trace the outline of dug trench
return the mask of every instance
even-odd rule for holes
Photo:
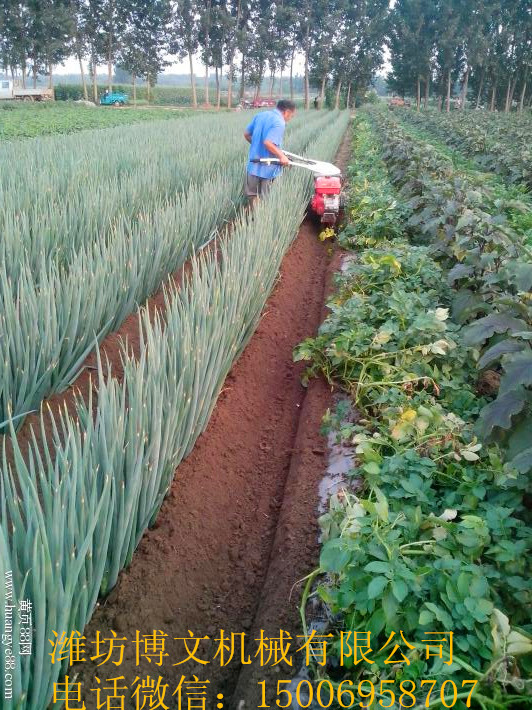
[[[255,334],[227,378],[210,421],[188,458],[180,464],[154,527],[145,534],[130,564],[109,596],[101,601],[85,632],[85,661],[68,670],[71,678],[76,674],[85,708],[96,710],[112,692],[110,678],[121,678],[116,685],[136,689],[142,705],[137,679],[149,679],[167,686],[165,705],[176,709],[181,692],[185,709],[187,693],[204,684],[207,710],[218,706],[236,710],[259,707],[263,680],[269,706],[279,680],[294,676],[304,656],[294,653],[303,643],[298,613],[302,579],[316,566],[318,557],[317,524],[318,487],[325,468],[326,441],[319,434],[321,419],[332,398],[325,382],[315,379],[306,390],[301,384],[302,365],[293,364],[293,348],[306,337],[315,334],[324,314],[324,301],[339,260],[338,252],[331,257],[329,244],[318,241],[319,226],[307,218],[284,259],[276,288],[267,302]],[[120,376],[119,336],[127,339],[135,350],[139,332],[135,315],[126,320],[119,332],[108,337],[102,347]],[[282,632],[292,636],[288,657],[293,664],[275,663],[275,640]],[[103,656],[94,660],[97,636],[108,640],[114,634],[125,643],[117,643],[105,664],[109,641],[100,646]],[[349,140],[346,136],[335,162],[345,170],[349,155]],[[234,655],[219,653],[221,632],[235,642]],[[73,412],[72,393],[52,398],[52,410],[64,404]],[[87,370],[75,384],[83,393],[91,385]],[[19,438],[24,440],[34,419],[30,417]],[[256,657],[261,635],[269,639]],[[161,293],[148,304],[162,306]],[[190,707],[200,707],[199,689]],[[241,655],[242,633],[246,647]],[[196,677],[198,686],[189,683]]]

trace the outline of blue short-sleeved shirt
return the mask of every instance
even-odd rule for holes
[[[264,145],[264,141],[268,140],[281,148],[285,130],[285,121],[283,115],[276,109],[267,111],[256,114],[246,130],[251,136],[251,143],[249,153],[249,161],[247,165],[247,173],[257,176],[270,179],[276,177],[282,170],[281,166],[277,165],[268,165],[257,163],[252,163],[251,159],[274,157]]]

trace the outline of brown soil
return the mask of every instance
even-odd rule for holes
[[[110,629],[129,639],[120,669],[83,664],[80,668],[87,708],[95,708],[94,679],[124,675],[129,686],[135,677],[163,677],[173,693],[182,675],[209,680],[208,695],[213,704],[216,693],[224,694],[226,708],[237,707],[250,684],[237,658],[223,667],[214,658],[217,642],[203,641],[196,656],[211,661],[207,666],[189,661],[173,667],[185,658],[183,639],[191,630],[195,637],[219,638],[221,628],[227,633],[246,633],[248,653],[255,654],[257,622],[267,635],[278,636],[281,628],[296,635],[298,631],[297,612],[300,586],[290,595],[292,585],[315,567],[317,556],[316,504],[318,484],[324,469],[324,444],[317,431],[331,394],[321,381],[312,382],[308,394],[300,384],[301,366],[294,365],[291,352],[297,343],[316,332],[321,316],[328,267],[327,247],[316,240],[316,227],[307,220],[284,261],[279,282],[264,311],[263,318],[251,342],[230,373],[205,433],[199,438],[190,456],[179,467],[154,529],[145,534],[131,564],[108,599],[99,607],[85,633],[88,642],[95,640],[98,631],[108,638]],[[133,641],[137,630],[143,635],[159,629],[167,634],[166,649],[169,655],[160,667],[143,659],[137,667]],[[268,670],[258,667],[260,677],[265,678]]]

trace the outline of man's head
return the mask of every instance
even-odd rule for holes
[[[292,100],[282,99],[278,101],[276,108],[283,116],[286,123],[294,116],[296,109],[295,103]]]

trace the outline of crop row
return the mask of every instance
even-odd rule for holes
[[[317,337],[300,344],[295,357],[311,361],[308,376],[320,371],[352,396],[324,419],[328,429],[357,458],[353,484],[331,497],[329,511],[320,518],[323,542],[319,569],[309,578],[305,600],[315,579],[319,579],[317,594],[328,609],[320,617],[332,620],[321,633],[333,632],[329,668],[315,667],[319,679],[329,671],[334,679],[371,680],[381,693],[380,705],[389,704],[390,688],[397,692],[414,690],[426,707],[491,708],[529,707],[531,694],[532,642],[527,631],[532,590],[529,560],[532,524],[525,500],[529,485],[524,474],[508,462],[497,442],[480,443],[474,426],[480,412],[493,398],[493,391],[479,390],[475,347],[470,345],[469,329],[450,316],[454,295],[448,260],[429,246],[411,244],[417,228],[406,229],[406,219],[417,208],[392,188],[377,138],[366,118],[359,118],[354,131],[355,161],[350,174],[349,224],[341,238],[342,245],[357,251],[357,258],[348,261],[337,280],[337,291],[329,304],[330,312]],[[348,658],[340,675],[338,651],[340,644]],[[358,644],[352,630],[359,633],[358,661],[350,652]],[[430,695],[426,686],[428,677],[438,685]],[[454,700],[449,679],[460,689]],[[463,688],[463,680],[477,685]],[[353,404],[359,416],[352,416]]]
[[[408,224],[429,243],[450,270],[449,279],[456,291],[453,301],[453,318],[462,325],[468,324],[466,342],[478,349],[480,368],[502,368],[501,386],[497,398],[482,410],[479,424],[482,436],[503,439],[513,457],[513,464],[523,472],[532,469],[532,449],[520,432],[529,430],[532,423],[532,410],[529,403],[532,380],[532,351],[529,344],[532,336],[532,309],[528,295],[532,287],[532,249],[525,242],[525,235],[512,228],[508,223],[499,201],[494,199],[490,189],[453,169],[446,160],[432,150],[430,144],[414,140],[404,132],[396,122],[380,113],[373,112],[372,119],[385,142],[384,159],[393,182],[412,211]]]
[[[14,169],[0,176],[0,196],[4,204],[2,227],[4,234],[0,272],[0,420],[21,415],[38,406],[44,397],[67,386],[76,375],[93,344],[118,327],[125,318],[224,223],[233,216],[241,198],[245,152],[242,130],[247,118],[236,115],[189,120],[72,136],[62,140],[46,139],[30,144],[7,147],[5,159],[13,161]],[[327,125],[328,116],[303,116],[296,122],[288,141],[291,148],[299,152]],[[61,165],[56,161],[59,148],[66,154]]]
[[[186,456],[205,427],[227,372],[253,333],[262,308],[274,284],[281,261],[304,214],[309,190],[309,176],[293,171],[249,214],[243,213],[219,239],[217,251],[203,252],[191,258],[191,269],[180,288],[168,287],[165,316],[150,317],[144,308],[140,313],[141,338],[139,358],[135,359],[123,346],[124,377],[122,383],[99,370],[98,401],[93,414],[93,402],[78,401],[76,421],[65,414],[56,423],[56,437],[41,450],[35,441],[24,460],[12,430],[12,444],[15,449],[11,468],[5,455],[1,477],[0,540],[0,576],[7,569],[12,569],[16,599],[27,598],[33,601],[36,624],[35,650],[31,658],[17,657],[13,677],[13,700],[4,702],[5,710],[21,709],[44,710],[49,700],[60,669],[47,660],[48,640],[58,633],[84,629],[100,593],[105,594],[115,583],[120,569],[128,564],[144,530],[155,517],[169,487],[176,465]],[[337,114],[308,147],[316,157],[331,159],[347,125],[347,114]],[[3,621],[3,587],[0,593],[0,625]]]
[[[473,158],[481,169],[501,174],[511,183],[522,183],[532,187],[532,154],[529,140],[532,124],[529,120],[513,124],[511,118],[499,119],[497,123],[494,119],[486,120],[481,118],[479,112],[456,112],[449,114],[443,114],[430,111],[418,112],[404,110],[397,113],[403,121],[419,127],[442,139],[446,144],[460,150],[467,156]]]

